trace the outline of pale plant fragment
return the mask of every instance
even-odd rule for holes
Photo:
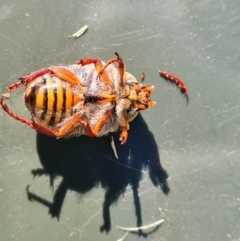
[[[162,219],[156,222],[145,226],[137,227],[133,227],[129,228],[127,227],[123,227],[117,226],[117,228],[124,231],[133,232],[141,230],[145,230],[156,227],[157,226],[161,225],[164,221],[164,219]]]
[[[117,160],[118,158],[116,147],[115,144],[114,139],[111,135],[111,139],[110,143],[111,141],[111,146],[113,151],[116,158]]]
[[[140,77],[141,81],[144,81],[145,77],[145,72],[143,70]]]
[[[88,29],[88,25],[87,25],[83,26],[83,27],[73,34],[67,37],[71,38],[75,38],[74,39],[79,37],[84,34],[87,29]]]
[[[128,230],[123,237],[117,240],[118,241],[124,241],[129,233]]]
[[[1,94],[2,97],[8,99],[10,98],[10,93],[5,93]]]

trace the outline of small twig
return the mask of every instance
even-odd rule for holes
[[[123,237],[117,240],[118,241],[124,241],[128,234],[129,234],[128,230]]]
[[[140,79],[141,77],[141,81],[144,81],[145,77],[145,75],[144,71],[142,71],[141,75]]]
[[[0,95],[4,98],[8,98],[6,99],[10,98],[10,93],[4,93]]]
[[[117,152],[116,148],[113,136],[111,136],[111,141],[110,139],[112,149],[113,149],[114,154],[117,160],[118,158]]]
[[[88,26],[86,25],[84,26],[76,32],[73,34],[67,37],[71,38],[75,38],[73,39],[80,37],[83,33],[84,35],[84,33],[88,28]]]
[[[147,229],[155,227],[162,224],[164,221],[164,219],[162,219],[158,221],[149,225],[138,227],[134,227],[130,228],[117,226],[117,228],[124,231],[133,232],[141,230],[147,230]]]

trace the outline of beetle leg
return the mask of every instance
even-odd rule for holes
[[[33,122],[33,129],[39,133],[50,136],[54,136],[57,137],[57,135],[56,135],[54,130],[50,129],[50,128],[45,126],[40,123],[36,122]]]
[[[49,72],[49,69],[47,68],[43,68],[39,70],[31,73],[23,77],[20,77],[18,82],[11,84],[13,85],[8,86],[8,90],[11,91],[16,88],[17,88],[21,85],[26,85],[36,78],[45,74]]]
[[[55,76],[73,85],[77,85],[81,84],[81,83],[77,76],[72,72],[68,69],[60,66],[52,66],[48,68],[50,72],[51,73]]]
[[[47,73],[52,74],[57,77],[73,85],[76,85],[81,84],[80,80],[78,79],[76,75],[66,68],[59,66],[52,66],[48,68],[43,68],[27,75],[19,78],[19,81],[9,86],[8,85],[8,90],[11,91],[21,85],[26,85],[38,77],[42,76]]]
[[[94,64],[94,65],[98,62],[102,62],[96,58],[89,57],[85,57],[81,59],[80,58],[77,62],[76,60],[76,64],[82,65],[82,66],[90,64]]]
[[[94,137],[98,135],[105,123],[107,121],[111,114],[110,110],[104,113],[94,125],[92,128],[89,125],[88,121],[78,113],[75,113],[69,121],[68,121],[60,127],[56,129],[55,130],[43,125],[40,123],[36,122],[33,120],[29,120],[16,114],[9,109],[7,105],[4,101],[3,98],[0,98],[0,104],[5,112],[10,116],[15,119],[27,125],[27,127],[34,129],[38,132],[42,133],[43,134],[53,136],[59,138],[66,136],[72,133],[73,132],[81,125],[83,126],[85,134],[90,137]]]
[[[117,96],[113,94],[113,95],[105,93],[104,91],[103,93],[99,94],[98,98],[100,99],[96,101],[98,102],[96,103],[101,103],[101,104],[109,102],[115,101],[119,98]]]
[[[99,76],[101,76],[106,68],[111,64],[115,62],[119,63],[118,64],[118,70],[120,78],[120,86],[123,86],[124,84],[123,75],[124,77],[124,67],[125,69],[124,63],[122,59],[118,53],[116,51],[115,53],[116,57],[109,60],[105,65],[100,71],[98,75]]]
[[[29,127],[32,128],[33,121],[32,123],[32,121],[20,116],[16,114],[8,108],[7,104],[3,101],[3,98],[0,98],[0,104],[5,112],[10,116],[19,121],[25,124]]]
[[[79,64],[83,66],[86,65],[90,64],[94,64],[97,72],[98,72],[98,76],[101,70],[102,70],[103,66],[102,62],[98,59],[90,57],[85,57],[81,59],[80,59],[75,63],[78,64]],[[110,86],[112,85],[112,81],[111,81],[106,73],[102,73],[101,76],[101,81],[103,81],[106,85],[110,85]]]
[[[176,76],[171,73],[164,71],[159,71],[160,75],[163,77],[167,80],[169,80],[176,84],[179,88],[182,93],[186,96],[188,93],[187,87],[186,87],[184,83],[180,78]]]
[[[178,77],[175,75],[174,75],[171,73],[165,71],[161,71],[160,69],[159,73],[161,76],[167,80],[171,81],[177,85],[180,90],[183,94],[185,97],[186,95],[187,103],[187,105],[189,101],[188,96],[188,90],[186,86],[182,80]]]
[[[125,112],[123,112],[121,116],[122,116],[120,122],[120,129],[121,131],[119,141],[120,139],[122,145],[123,144],[127,141],[128,134],[128,131],[129,127],[126,115],[125,116]]]
[[[121,131],[119,141],[120,139],[122,145],[123,144],[126,142],[128,135],[128,128],[126,127],[121,127]]]
[[[41,133],[59,138],[64,137],[74,132],[80,125],[83,126],[84,131],[86,136],[92,137],[96,137],[101,130],[103,126],[111,115],[111,111],[109,111],[104,113],[94,125],[92,128],[89,125],[88,121],[82,116],[78,113],[75,113],[69,121],[68,121],[60,127],[54,130],[37,122],[33,122],[33,127],[36,131]]]
[[[94,137],[98,135],[104,125],[111,115],[112,110],[107,110],[109,111],[106,111],[103,115],[99,117],[98,121],[90,128],[89,125],[87,125],[84,127],[85,133],[87,136]]]
[[[75,131],[78,127],[82,125],[87,133],[86,135],[89,134],[89,136],[94,136],[94,135],[91,131],[90,127],[87,121],[79,113],[75,113],[70,120],[69,120],[60,127],[53,129],[43,125],[41,123],[33,121],[33,127],[36,131],[46,135],[53,136],[57,138],[61,138],[69,135]]]

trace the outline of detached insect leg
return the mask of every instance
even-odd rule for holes
[[[30,128],[33,128],[33,123],[32,121],[18,115],[13,112],[9,109],[7,105],[4,101],[3,98],[0,98],[0,104],[5,112],[10,116],[15,119],[25,124]]]
[[[167,80],[171,81],[177,85],[180,90],[184,95],[185,97],[186,95],[187,101],[187,105],[189,101],[188,94],[188,90],[184,83],[180,78],[176,76],[171,73],[164,71],[159,71],[159,74],[164,78]]]

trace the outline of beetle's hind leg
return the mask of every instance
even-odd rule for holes
[[[75,132],[79,127],[80,126],[82,126],[86,135],[91,137],[95,137],[98,133],[101,128],[101,124],[99,129],[98,130],[99,125],[96,125],[96,129],[91,129],[91,128],[86,117],[81,115],[77,112],[65,123],[60,126],[61,127],[52,128],[44,125],[38,122],[33,122],[33,129],[34,129],[38,132],[46,135],[53,136],[57,138],[60,138],[68,136]]]
[[[16,114],[8,108],[7,104],[4,102],[3,98],[0,98],[0,104],[5,112],[10,116],[15,119],[27,125],[27,127],[32,128],[33,128],[33,124],[32,120],[29,120]]]
[[[52,128],[42,124],[43,123],[33,121],[33,127],[36,131],[40,133],[58,138],[66,137],[67,136],[71,134],[81,125],[85,126],[87,123],[82,117],[79,113],[75,113],[68,121],[61,126],[60,127]]]

